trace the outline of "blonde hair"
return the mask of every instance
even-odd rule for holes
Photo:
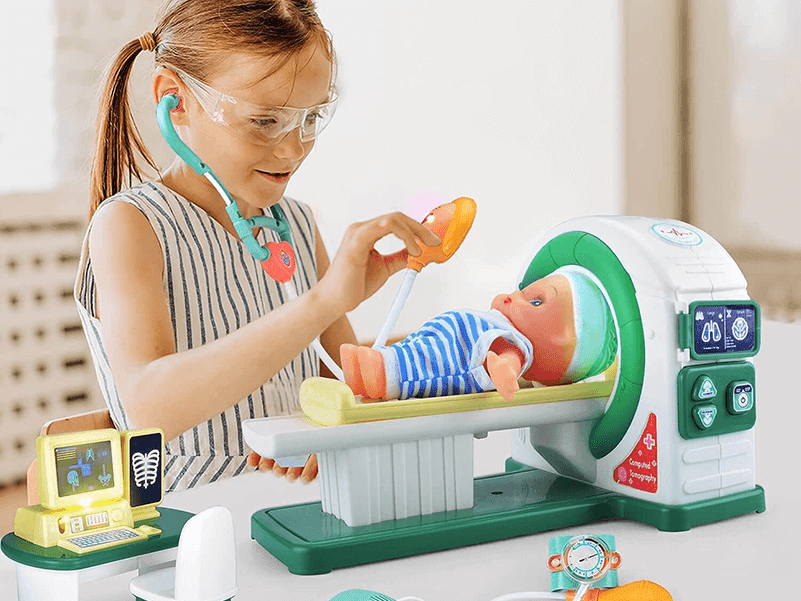
[[[281,57],[272,70],[277,69],[310,44],[319,43],[329,59],[334,63],[334,53],[330,35],[321,23],[313,0],[171,0],[166,5],[151,35],[146,34],[126,44],[119,52],[108,68],[99,107],[96,142],[90,181],[90,219],[103,200],[142,179],[143,173],[140,158],[157,173],[158,167],[143,141],[132,116],[128,99],[128,85],[135,58],[144,50],[153,48],[156,66],[171,66],[204,82],[213,74],[215,66],[220,64],[219,56],[229,52],[244,52],[267,58]]]

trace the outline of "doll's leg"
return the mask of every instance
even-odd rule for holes
[[[383,356],[378,350],[368,347],[357,347],[358,364],[361,372],[361,379],[366,389],[367,396],[373,399],[385,399],[386,393],[386,375]]]
[[[340,351],[343,373],[346,383],[351,389],[355,395],[363,395],[366,391],[362,377],[357,353],[358,347],[351,344],[341,344]]]

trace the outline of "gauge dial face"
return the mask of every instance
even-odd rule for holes
[[[570,577],[579,582],[594,582],[601,579],[609,569],[609,551],[604,543],[599,539],[588,537],[577,537],[567,544],[564,554],[564,566]]]

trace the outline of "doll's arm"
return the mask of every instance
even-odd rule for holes
[[[485,365],[489,375],[498,392],[507,400],[511,400],[515,392],[519,389],[518,378],[522,368],[524,360],[523,352],[515,345],[503,338],[497,338],[491,345],[486,358]]]

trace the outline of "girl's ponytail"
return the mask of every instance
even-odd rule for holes
[[[129,186],[134,178],[141,179],[142,171],[137,162],[137,153],[142,156],[149,166],[158,171],[155,161],[146,148],[133,118],[128,99],[128,85],[135,58],[144,49],[152,50],[155,42],[151,33],[124,46],[108,69],[105,84],[99,106],[95,150],[90,179],[90,202],[89,219],[94,214],[102,201]]]

